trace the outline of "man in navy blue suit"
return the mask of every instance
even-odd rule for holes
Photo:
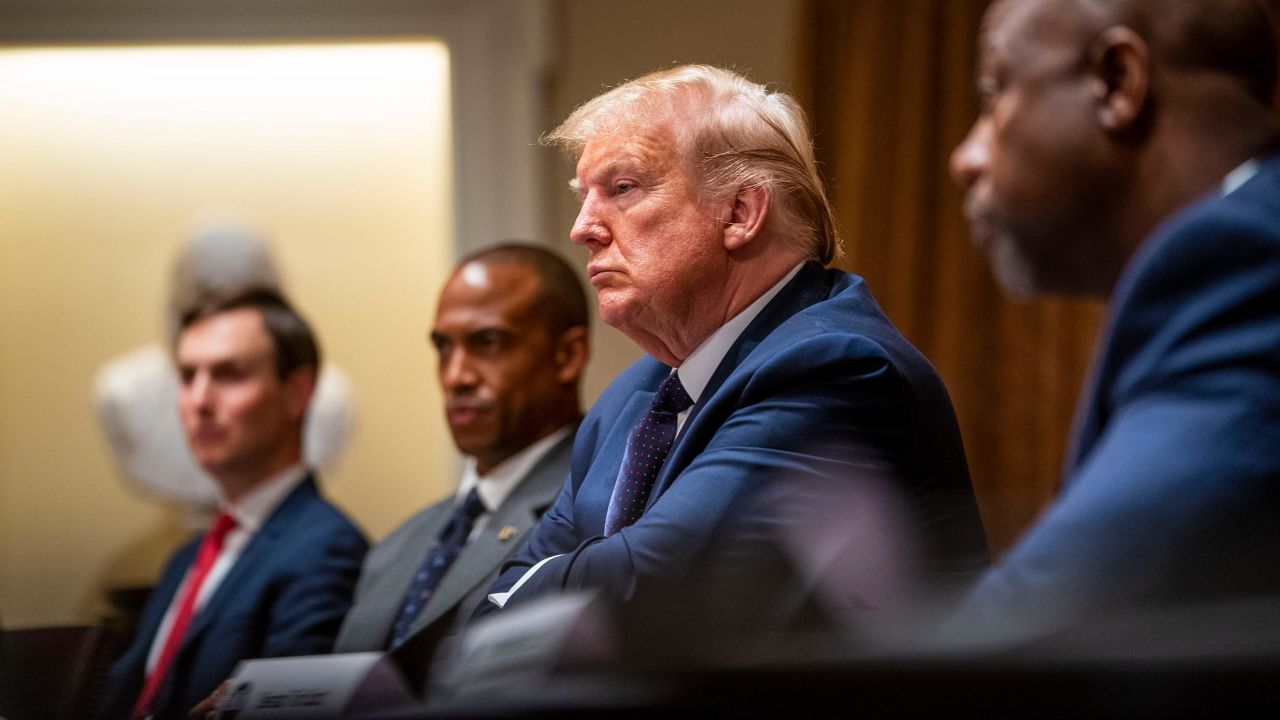
[[[358,530],[320,495],[312,475],[301,463],[301,429],[320,363],[318,347],[308,325],[280,296],[266,290],[251,290],[206,302],[185,315],[174,352],[181,380],[178,410],[195,459],[217,480],[222,497],[221,512],[210,531],[179,550],[166,568],[143,613],[136,639],[111,670],[102,718],[180,718],[225,679],[242,659],[328,652],[348,608],[367,543]]]
[[[704,66],[682,66],[634,80],[584,104],[547,138],[577,160],[571,187],[582,203],[570,238],[590,252],[587,270],[602,320],[622,331],[648,354],[607,387],[583,422],[575,443],[571,474],[557,501],[535,530],[526,549],[508,564],[479,615],[566,590],[591,589],[620,601],[649,586],[681,578],[742,511],[769,511],[746,501],[773,479],[835,478],[900,493],[912,524],[924,533],[934,578],[964,576],[985,563],[984,538],[950,401],[933,369],[884,317],[860,277],[822,268],[840,252],[830,208],[816,168],[806,120],[794,100],[726,70]],[[850,549],[850,555],[878,552],[868,546]]]
[[[952,158],[953,175],[968,190],[966,208],[976,244],[989,252],[998,279],[1016,292],[1066,292],[1108,298],[1111,306],[1088,392],[1082,397],[1059,498],[971,594],[962,621],[1006,621],[1037,628],[1059,627],[1127,608],[1280,592],[1280,375],[1280,135],[1274,107],[1278,62],[1273,22],[1262,0],[1029,0],[994,4],[985,22],[978,79],[984,110]]]

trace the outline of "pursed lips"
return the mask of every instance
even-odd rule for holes
[[[202,424],[197,426],[193,435],[193,440],[196,444],[203,445],[213,444],[221,441],[225,435],[224,430],[216,425]]]
[[[589,265],[587,271],[589,281],[595,286],[599,287],[600,284],[608,282],[608,279],[611,275],[620,274],[621,271],[609,267]]]
[[[472,403],[452,403],[447,406],[446,411],[447,418],[450,425],[465,425],[476,421],[479,417],[488,412],[489,408],[488,405]]]

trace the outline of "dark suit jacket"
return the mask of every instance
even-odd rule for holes
[[[1036,621],[1062,622],[1121,605],[1280,592],[1280,444],[1280,160],[1265,161],[1252,179],[1225,197],[1220,191],[1170,218],[1139,247],[1116,287],[1089,393],[1082,398],[1061,496],[997,567],[974,589],[968,611],[991,620],[1031,614]]]
[[[155,703],[157,718],[185,718],[188,710],[211,693],[243,659],[328,653],[340,624],[351,603],[352,593],[367,544],[357,527],[320,496],[313,478],[307,478],[272,512],[189,627]],[[142,686],[146,660],[157,629],[198,549],[200,537],[180,549],[171,560],[143,612],[137,637],[111,671],[101,718],[127,718]]]
[[[445,632],[458,629],[483,599],[503,562],[525,541],[528,532],[556,498],[568,474],[573,437],[572,431],[541,458],[489,519],[482,534],[464,547],[411,627],[411,634],[421,633],[426,627],[443,623]],[[337,652],[385,651],[402,601],[412,579],[452,513],[456,499],[451,496],[415,514],[375,546],[364,563],[352,607],[342,625],[333,651]]]
[[[952,406],[934,370],[885,318],[860,278],[811,263],[804,266],[738,337],[695,405],[658,476],[645,513],[636,523],[604,538],[603,524],[629,433],[670,368],[649,357],[641,358],[606,389],[584,420],[575,443],[571,478],[520,554],[506,568],[491,590],[506,591],[537,561],[559,553],[512,596],[508,608],[552,592],[594,587],[623,600],[648,579],[666,582],[687,571],[716,538],[731,510],[773,478],[809,476],[886,479],[905,492],[949,569],[973,569],[985,561],[985,545]],[[493,612],[491,602],[477,613]]]

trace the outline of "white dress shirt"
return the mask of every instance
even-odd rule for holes
[[[460,502],[475,488],[485,510],[474,522],[468,541],[475,539],[482,532],[492,516],[503,504],[535,465],[549,453],[551,449],[570,433],[572,426],[565,426],[530,445],[493,468],[483,476],[477,472],[475,457],[469,456],[465,457],[463,474],[456,495],[456,500]]]
[[[1257,159],[1250,159],[1237,167],[1226,176],[1222,183],[1222,195],[1229,195],[1259,172],[1259,163]]]
[[[790,272],[753,302],[715,331],[694,350],[674,372],[678,372],[681,383],[693,402],[697,403],[715,371],[739,336],[764,308],[798,272],[804,263],[799,263]],[[677,438],[692,410],[692,406],[677,415]]]

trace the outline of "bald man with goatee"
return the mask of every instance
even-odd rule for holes
[[[1280,133],[1276,113],[1277,54],[1274,9],[1261,0],[1005,0],[990,7],[982,36],[978,83],[984,110],[952,158],[953,174],[968,192],[966,207],[976,243],[990,254],[997,279],[1018,294],[1049,292],[1086,295],[1109,300],[1109,313],[1086,394],[1082,397],[1059,497],[1014,548],[981,580],[969,600],[965,619],[1026,623],[1039,628],[1081,622],[1116,610],[1280,593],[1280,400]]]

